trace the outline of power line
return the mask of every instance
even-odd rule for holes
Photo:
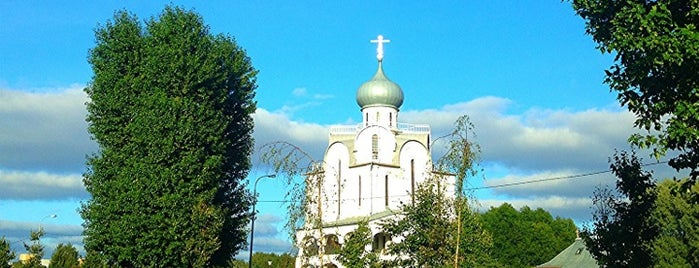
[[[604,171],[599,171],[572,175],[530,180],[493,185],[468,188],[464,189],[468,191],[484,190],[489,189],[509,187],[529,184],[549,181],[571,179],[581,178],[586,177],[603,174],[612,172],[610,170],[602,170]],[[260,200],[259,203],[287,203],[292,201],[282,200]],[[666,161],[659,161],[661,162],[648,163],[640,165],[643,167],[669,163]],[[378,197],[362,198],[362,200],[376,199],[381,198],[385,198],[383,195]],[[392,195],[389,197],[401,197],[410,196],[407,194],[402,195]],[[340,201],[357,200],[357,198],[344,198]],[[330,199],[327,201],[339,201],[336,199]],[[299,200],[294,202],[300,202]]]

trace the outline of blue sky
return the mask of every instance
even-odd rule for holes
[[[613,62],[613,55],[602,55],[584,32],[584,21],[575,15],[568,2],[552,1],[300,1],[290,4],[274,1],[236,1],[206,2],[170,1],[176,5],[196,10],[210,27],[210,32],[232,35],[251,57],[253,65],[259,70],[255,137],[258,145],[277,140],[293,142],[320,159],[327,144],[327,128],[334,124],[354,124],[362,119],[355,99],[356,89],[376,71],[375,45],[368,42],[381,33],[392,42],[385,45],[384,69],[388,77],[401,86],[406,98],[398,121],[431,124],[434,138],[448,132],[457,116],[468,113],[474,123],[483,152],[483,177],[471,180],[474,187],[572,175],[605,170],[614,148],[625,149],[634,117],[619,106],[603,80],[604,71]],[[85,157],[97,148],[86,131],[84,102],[89,101],[82,91],[93,75],[86,55],[94,43],[94,28],[110,19],[116,9],[126,9],[144,20],[157,15],[169,1],[1,1],[0,8],[0,186],[0,235],[9,238],[18,251],[30,228],[45,227],[49,254],[60,241],[81,245],[79,205],[89,197],[81,183]],[[589,220],[590,195],[595,186],[612,183],[614,178],[609,173],[570,180],[561,180],[476,191],[480,206],[485,209],[506,201],[519,206],[542,207],[559,216],[574,218],[579,224]],[[291,248],[281,228],[285,213],[278,202],[261,202],[258,206],[261,216],[256,225],[256,250],[286,252]],[[259,183],[260,201],[282,200],[285,186],[279,179],[265,179]],[[249,176],[254,179],[270,171],[258,164]],[[655,174],[671,176],[667,169],[657,169]]]

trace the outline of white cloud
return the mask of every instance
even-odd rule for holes
[[[258,148],[271,142],[282,141],[288,142],[297,146],[304,150],[317,160],[322,159],[328,139],[328,127],[317,124],[297,122],[289,119],[286,115],[278,113],[272,113],[259,107],[253,117],[255,124],[255,130],[254,134],[256,146]],[[259,154],[252,157],[254,163],[259,160]]]
[[[401,118],[414,123],[429,122],[432,128],[434,138],[449,133],[457,116],[467,114],[474,124],[478,142],[481,146],[483,161],[499,163],[516,170],[534,170],[567,169],[596,170],[607,167],[607,159],[613,152],[615,148],[624,149],[628,148],[626,141],[632,130],[633,115],[625,111],[619,110],[592,109],[581,111],[529,109],[521,114],[510,114],[506,113],[508,107],[513,103],[509,100],[495,97],[485,97],[466,102],[447,105],[438,110],[407,111],[401,113]]]
[[[16,170],[31,169],[41,169],[65,172],[82,172],[86,155],[96,150],[96,145],[89,137],[87,130],[85,103],[88,97],[82,90],[82,86],[76,85],[68,88],[37,93],[6,89],[0,89],[0,145],[0,168]]]
[[[302,97],[307,95],[307,89],[304,87],[297,87],[299,88],[294,88],[292,91],[292,95],[298,97]]]
[[[45,172],[10,171],[0,170],[0,184],[4,186],[0,188],[0,199],[19,200],[35,200],[40,199],[44,200],[69,199],[75,198],[82,199],[89,197],[82,183],[82,176],[77,174],[63,175]]]

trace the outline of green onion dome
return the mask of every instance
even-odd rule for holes
[[[378,69],[373,78],[361,85],[358,89],[356,99],[358,104],[362,109],[369,106],[388,106],[399,109],[402,104],[404,99],[402,90],[399,85],[388,79],[385,75],[382,68],[382,61],[379,61]]]

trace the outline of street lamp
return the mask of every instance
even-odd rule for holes
[[[257,202],[257,189],[256,191],[257,183],[263,178],[272,178],[276,177],[276,174],[270,174],[262,176],[261,176],[257,178],[254,184],[253,191],[254,196],[255,200],[253,201],[252,212],[251,230],[250,235],[249,261],[249,268],[252,268],[253,242],[254,234],[254,226],[256,215],[256,211],[255,207]]]

